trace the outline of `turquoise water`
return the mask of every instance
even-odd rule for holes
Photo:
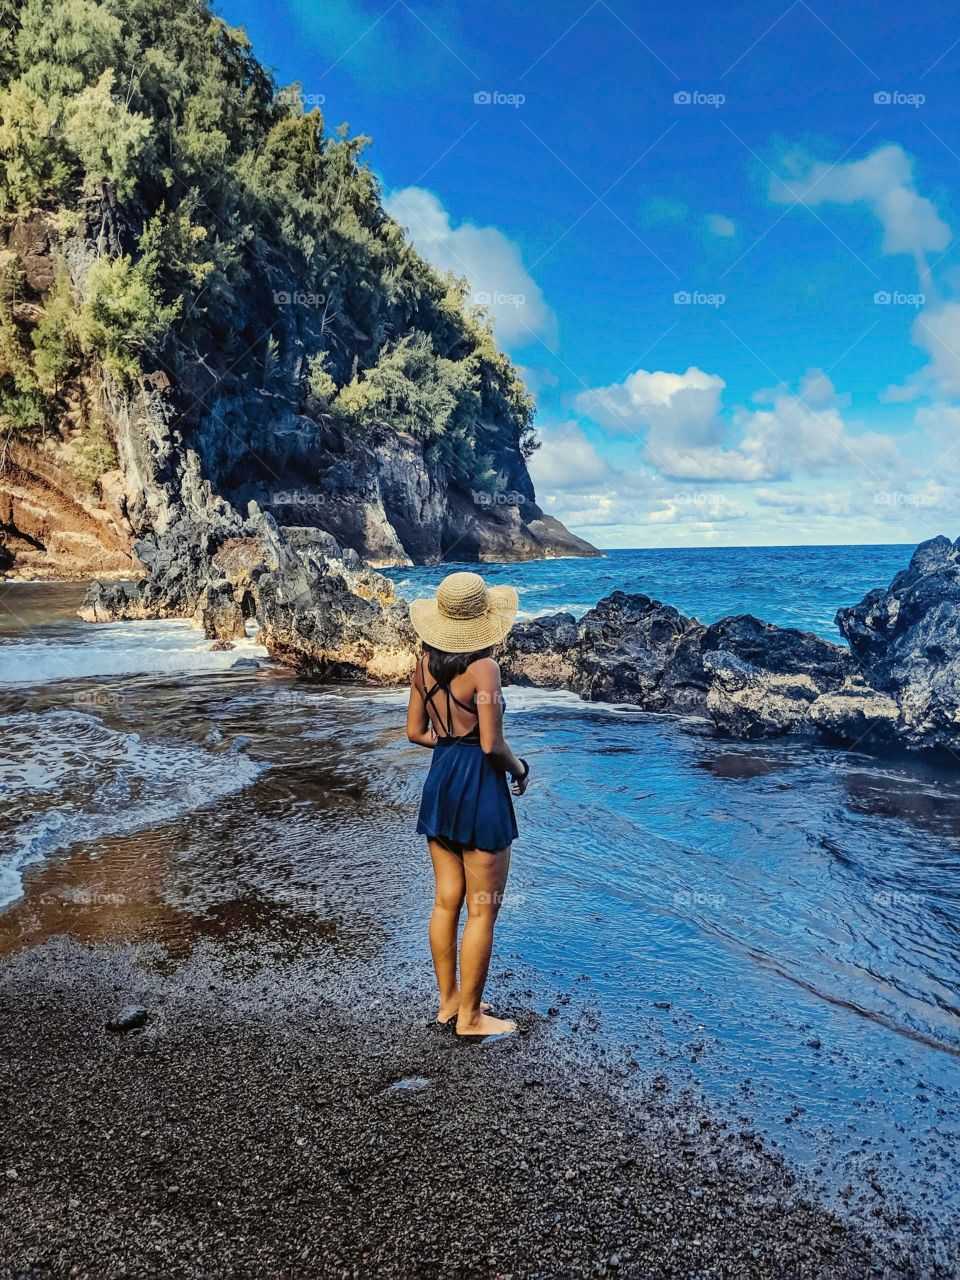
[[[913,546],[830,546],[820,547],[668,549],[611,551],[601,560],[563,559],[504,565],[470,565],[454,563],[410,569],[385,569],[405,599],[430,592],[445,574],[456,569],[479,569],[492,584],[509,582],[519,588],[523,617],[566,610],[579,615],[615,589],[642,593],[672,605],[707,624],[727,615],[750,613],[779,625],[814,631],[830,639],[841,639],[833,621],[837,608],[857,602],[872,587],[886,585],[909,561]]]

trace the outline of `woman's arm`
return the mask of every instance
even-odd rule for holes
[[[436,737],[431,724],[422,692],[419,687],[415,672],[412,680],[407,715],[407,737],[410,742],[419,745],[432,749],[435,745]]]
[[[481,746],[486,756],[517,780],[525,773],[525,767],[506,742],[503,732],[503,703],[499,665],[489,657],[478,661],[475,665],[477,687],[476,699]],[[519,785],[525,790],[526,778]]]

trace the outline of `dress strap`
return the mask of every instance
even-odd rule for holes
[[[450,740],[457,737],[454,731],[452,703],[456,703],[460,708],[479,719],[475,704],[467,705],[457,698],[448,685],[441,686],[436,680],[428,691],[426,684],[426,655],[424,655],[418,665],[425,704],[433,708],[438,723],[446,728],[446,735]],[[445,715],[436,701],[436,695],[442,689],[446,696]],[[466,734],[460,736],[464,739],[475,733],[477,726]]]

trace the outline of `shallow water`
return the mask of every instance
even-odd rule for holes
[[[514,689],[508,692],[511,737],[533,765],[535,784],[518,806],[521,833],[500,926],[494,981],[508,969],[529,978],[531,1007],[579,1010],[556,1020],[558,1033],[576,1038],[577,1017],[595,1019],[615,1046],[629,1046],[645,1077],[656,1070],[699,1082],[710,1096],[758,1128],[828,1189],[877,1184],[941,1220],[958,1209],[957,1110],[960,1058],[960,774],[795,742],[722,744],[704,724],[580,702],[569,695]],[[427,756],[402,738],[403,692],[329,687],[275,670],[205,670],[215,658],[197,632],[172,634],[168,624],[139,624],[131,651],[165,654],[163,671],[148,675],[113,628],[92,629],[70,619],[77,588],[7,588],[2,598],[49,648],[39,679],[0,680],[0,872],[12,901],[0,916],[0,956],[67,930],[85,941],[156,941],[176,963],[203,936],[241,943],[251,932],[278,957],[317,938],[337,957],[410,968],[427,978],[424,933],[432,896],[427,860],[413,827]],[[53,680],[61,649],[81,654],[81,678]],[[0,667],[24,634],[11,625],[0,647]],[[252,738],[247,751],[230,751],[237,734]]]

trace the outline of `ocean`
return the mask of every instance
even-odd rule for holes
[[[937,1218],[960,1207],[960,1005],[960,777],[921,761],[886,760],[792,740],[746,744],[719,741],[705,723],[582,702],[568,694],[511,689],[508,737],[532,764],[533,786],[517,805],[520,827],[490,985],[495,997],[499,973],[524,974],[531,1006],[543,1011],[575,998],[645,1078],[659,1071],[709,1094],[738,1123],[754,1127],[828,1196],[875,1181],[914,1211]],[[0,959],[65,932],[91,944],[148,941],[179,963],[211,928],[276,930],[277,957],[293,927],[331,940],[330,963],[350,967],[353,1000],[375,961],[408,974],[418,993],[430,987],[425,932],[431,899],[429,861],[413,827],[427,757],[403,736],[404,692],[333,686],[275,668],[231,669],[238,653],[214,654],[199,633],[180,623],[82,624],[74,615],[84,589],[74,584],[5,584],[0,599]],[[606,558],[481,567],[488,580],[517,585],[525,617],[561,608],[580,614],[613,588],[646,592],[706,621],[741,611],[838,639],[832,615],[907,565],[910,547],[818,547],[614,552]],[[431,590],[450,565],[394,573],[405,597]],[[252,635],[239,655],[263,656]]]
[[[479,567],[491,584],[508,583],[518,587],[522,618],[563,611],[579,616],[604,596],[616,590],[646,594],[708,624],[724,616],[750,613],[777,625],[813,631],[829,639],[840,640],[833,619],[838,608],[859,601],[870,587],[887,585],[897,571],[907,566],[913,546],[844,546],[614,550],[600,560],[558,559]],[[444,575],[456,569],[478,569],[477,565],[449,563],[437,566],[385,570],[405,598],[431,593]]]

